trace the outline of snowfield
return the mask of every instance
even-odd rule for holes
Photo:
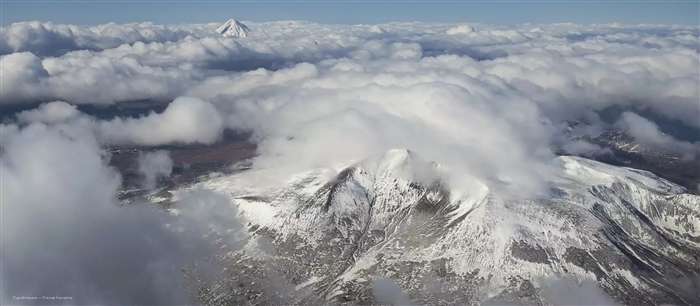
[[[700,247],[700,197],[686,193],[685,189],[648,172],[611,166],[580,157],[564,156],[551,160],[559,171],[549,184],[552,193],[535,197],[505,197],[483,185],[462,190],[441,180],[439,165],[423,161],[414,152],[397,149],[352,165],[329,179],[330,169],[313,170],[294,176],[282,186],[256,189],[245,184],[262,174],[251,171],[201,182],[195,187],[214,190],[229,195],[244,219],[250,222],[251,237],[244,249],[230,256],[252,264],[259,261],[271,265],[287,263],[282,277],[299,287],[315,289],[296,294],[300,303],[321,294],[329,301],[371,302],[371,280],[393,278],[415,302],[440,304],[484,302],[553,303],[540,289],[553,280],[575,279],[579,282],[593,282],[618,302],[631,304],[694,303],[698,301],[694,291],[682,289],[684,283],[697,281],[698,251]],[[218,301],[240,298],[235,291],[224,291]],[[263,281],[259,286],[245,286],[245,290],[266,291]],[[260,241],[266,241],[274,247],[259,248]],[[440,283],[439,294],[427,288]]]

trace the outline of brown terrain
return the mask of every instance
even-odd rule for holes
[[[223,139],[216,143],[209,145],[172,145],[146,148],[142,147],[112,147],[108,149],[111,166],[116,168],[121,174],[123,179],[123,189],[129,196],[133,195],[131,191],[137,191],[140,187],[142,179],[138,171],[138,157],[141,153],[162,150],[168,151],[173,162],[173,169],[170,177],[159,182],[159,186],[171,186],[192,183],[200,176],[215,172],[230,172],[235,170],[230,166],[255,157],[257,145],[249,140],[249,135],[226,135]]]

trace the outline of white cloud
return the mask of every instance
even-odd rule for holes
[[[632,112],[624,112],[620,118],[617,124],[626,130],[637,141],[656,150],[679,153],[686,158],[693,159],[700,151],[700,144],[696,143],[692,143],[675,139],[671,136],[660,131],[657,125],[651,121]]]
[[[60,55],[68,51],[85,49],[90,50],[98,50],[116,47],[123,44],[128,44],[136,42],[167,41],[175,41],[197,33],[205,33],[207,25],[191,26],[165,26],[148,23],[134,23],[121,25],[112,23],[89,27],[59,24],[48,22],[31,21],[13,23],[0,29],[0,53],[24,52],[26,51],[41,55]]]
[[[41,60],[31,53],[24,52],[20,53],[16,53],[0,56],[0,68],[2,75],[2,86],[0,86],[0,103],[4,102],[6,103],[11,102],[18,103],[27,102],[36,99],[41,99],[45,96],[44,91],[44,79],[48,74],[41,65]]]
[[[184,194],[174,207],[181,208],[179,216],[168,215],[164,210],[137,203],[120,207],[115,197],[121,179],[114,169],[107,166],[103,154],[96,141],[84,130],[64,126],[61,130],[41,124],[32,124],[22,129],[8,132],[3,140],[3,151],[0,157],[0,170],[2,174],[3,246],[2,292],[8,296],[57,296],[72,297],[69,304],[187,304],[191,302],[182,269],[199,262],[208,266],[220,250],[233,250],[245,236],[236,209],[225,196],[203,191]],[[212,241],[205,237],[212,235],[212,231],[227,238]],[[205,279],[210,275],[197,275]]]
[[[166,177],[170,175],[172,171],[173,163],[172,159],[167,151],[159,150],[159,151],[140,153],[137,160],[139,172],[143,177],[143,186],[148,189],[151,189],[155,187],[158,179],[162,177]]]
[[[246,40],[226,39],[206,30],[208,26],[182,26],[182,30],[193,34],[176,40],[154,38],[95,51],[73,51],[58,57],[39,58],[28,53],[7,55],[11,79],[16,85],[0,96],[5,103],[20,100],[62,98],[71,103],[109,103],[139,99],[169,100],[182,95],[194,96],[211,103],[183,98],[177,99],[162,113],[138,118],[116,118],[110,121],[91,120],[101,143],[148,145],[175,143],[211,143],[217,140],[224,127],[254,131],[260,143],[257,166],[291,170],[319,166],[336,166],[396,147],[405,147],[482,179],[535,191],[540,185],[533,178],[548,172],[545,161],[553,155],[548,147],[563,140],[558,122],[597,116],[596,112],[615,106],[627,109],[650,109],[691,126],[698,126],[698,56],[687,36],[696,29],[679,27],[638,27],[557,25],[507,27],[483,25],[466,35],[448,35],[447,30],[463,29],[462,25],[409,23],[382,25],[383,33],[371,32],[371,26],[331,26],[300,22],[252,23],[254,30]],[[581,154],[598,150],[587,143],[565,143],[561,143],[567,151]],[[124,33],[142,32],[141,25],[122,25]],[[663,49],[652,48],[642,39],[662,40]],[[284,66],[276,71],[250,68]]]
[[[260,138],[258,149],[260,155],[255,162],[257,166],[292,172],[315,167],[338,167],[393,148],[407,148],[418,152],[427,159],[444,163],[456,173],[464,173],[499,182],[509,182],[527,190],[536,190],[539,186],[537,180],[528,178],[547,171],[544,161],[552,157],[546,148],[553,129],[547,125],[533,102],[513,94],[494,95],[489,88],[501,86],[497,81],[484,81],[469,77],[451,69],[455,64],[452,57],[420,60],[381,61],[365,64],[360,60],[327,61],[310,70],[307,63],[290,69],[263,75],[253,72],[241,75],[220,93],[213,89],[197,90],[222,107],[230,105],[229,124],[234,127],[255,130]],[[364,71],[343,68],[362,64]],[[307,77],[307,70],[317,71],[315,77]],[[296,75],[281,82],[278,74],[286,76]],[[384,46],[390,51],[394,46]]]
[[[17,118],[20,122],[27,123],[39,123],[54,124],[64,122],[79,117],[81,113],[74,104],[72,105],[62,101],[53,101],[55,102],[46,103],[41,105],[35,109],[24,111],[18,114],[17,113]]]
[[[170,144],[209,144],[219,140],[225,126],[221,114],[212,104],[196,98],[186,97],[180,97],[171,102],[162,113],[151,112],[147,115],[139,117],[117,117],[107,120],[98,119],[80,112],[75,106],[62,101],[58,101],[42,104],[35,109],[20,112],[16,116],[17,122],[24,125],[34,123],[42,123],[47,124],[56,129],[64,129],[68,128],[94,134],[100,143],[114,145],[133,145],[150,146]]]
[[[445,34],[452,35],[469,34],[475,32],[475,28],[467,24],[463,24],[448,29]]]
[[[110,24],[91,27],[34,23],[18,23],[2,28],[6,33],[21,32],[21,37],[37,37],[26,41],[51,42],[54,34],[71,40],[77,51],[54,57],[45,57],[32,48],[14,48],[39,54],[38,60],[20,62],[8,59],[4,69],[31,72],[28,79],[11,76],[25,86],[9,86],[0,96],[1,103],[59,99],[74,103],[112,103],[143,99],[171,100],[206,79],[229,74],[222,71],[244,71],[262,67],[276,69],[300,62],[318,63],[323,60],[350,57],[357,59],[415,59],[425,56],[449,54],[477,59],[499,60],[470,63],[468,69],[488,77],[502,78],[514,90],[537,97],[546,108],[569,109],[560,105],[600,109],[610,105],[637,105],[643,108],[650,107],[663,114],[696,125],[697,109],[694,98],[699,95],[697,85],[698,49],[697,28],[675,26],[633,26],[605,25],[583,26],[569,24],[508,27],[481,25],[479,30],[465,35],[447,35],[448,30],[469,29],[471,25],[396,23],[382,25],[383,33],[371,32],[372,26],[336,26],[297,22],[251,23],[255,34],[243,41],[221,37],[212,31],[215,25],[164,26],[149,24]],[[10,44],[11,39],[5,37],[5,43]],[[113,40],[123,43],[108,43]]]
[[[115,300],[105,288],[106,275],[141,281],[112,289],[115,293],[149,291],[156,280],[131,276],[132,269],[121,271],[115,262],[103,266],[103,260],[120,253],[135,268],[153,276],[149,269],[173,269],[157,259],[165,254],[185,254],[198,247],[184,244],[159,225],[166,223],[181,233],[212,237],[218,243],[235,246],[238,235],[237,211],[222,196],[199,192],[180,196],[182,217],[177,221],[154,210],[120,208],[113,205],[120,178],[103,162],[99,144],[154,146],[166,144],[209,144],[218,140],[225,128],[252,131],[259,150],[253,166],[270,170],[278,177],[316,167],[341,167],[392,148],[406,148],[446,166],[451,184],[469,185],[475,178],[494,188],[504,188],[521,195],[540,191],[549,170],[552,143],[573,154],[588,154],[601,149],[585,141],[568,142],[561,128],[561,121],[586,119],[585,133],[598,133],[606,126],[596,113],[614,107],[626,110],[647,110],[696,128],[700,127],[698,33],[697,27],[663,26],[576,25],[572,24],[505,26],[478,25],[478,32],[469,26],[449,24],[393,23],[376,26],[325,25],[287,21],[249,24],[253,30],[246,40],[227,39],[212,32],[216,25],[163,26],[150,24],[110,24],[91,27],[45,23],[16,23],[0,29],[0,67],[4,83],[0,91],[1,106],[27,105],[58,100],[15,115],[18,124],[0,124],[1,164],[5,176],[8,213],[16,217],[8,225],[9,244],[17,246],[9,256],[10,290],[25,287],[32,294],[71,292],[74,286],[87,286],[95,299],[128,303],[144,299]],[[647,145],[693,155],[699,146],[662,134],[654,123],[633,113],[625,113],[618,124]],[[73,105],[127,103],[135,100],[172,101],[163,112],[138,117],[103,120],[79,112]],[[148,184],[172,168],[164,154],[142,156],[142,171]],[[41,261],[46,250],[52,251],[52,262]],[[175,302],[165,294],[150,301]],[[164,244],[150,245],[144,242],[150,239]],[[34,263],[28,271],[19,264]],[[388,300],[399,297],[393,290]],[[117,245],[104,238],[119,239]]]
[[[168,225],[178,233],[183,233],[187,237],[194,240],[203,239],[204,242],[213,244],[217,248],[227,251],[233,250],[240,246],[247,237],[242,221],[238,213],[237,207],[231,202],[229,196],[208,190],[193,189],[182,193],[177,194],[177,212],[178,218]]]
[[[202,143],[207,144],[212,143],[219,139],[223,130],[223,121],[218,111],[209,103],[196,98],[180,97],[169,104],[163,113],[152,113],[144,117],[126,119],[116,118],[110,121],[99,121],[96,127],[101,140],[108,143],[121,144],[156,145],[160,144],[177,143],[183,144]]]

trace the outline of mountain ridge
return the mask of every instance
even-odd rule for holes
[[[200,186],[229,194],[250,222],[251,239],[241,251],[231,255],[233,267],[245,271],[247,276],[236,275],[218,285],[222,289],[211,302],[242,301],[241,291],[232,284],[247,278],[257,279],[255,286],[243,286],[245,290],[260,293],[258,302],[266,303],[264,269],[251,267],[283,267],[277,279],[306,289],[287,292],[295,303],[309,302],[317,296],[334,303],[374,303],[371,288],[372,279],[391,278],[417,303],[444,304],[481,302],[547,304],[552,300],[541,292],[547,279],[572,278],[580,282],[591,282],[620,303],[650,305],[662,303],[689,304],[700,302],[693,292],[700,282],[698,255],[700,251],[700,197],[685,193],[685,189],[645,171],[616,167],[579,157],[558,157],[552,162],[562,170],[551,181],[552,194],[548,198],[526,197],[519,200],[500,196],[485,185],[481,190],[460,196],[436,175],[432,180],[415,181],[410,169],[438,169],[439,165],[421,160],[409,150],[391,150],[384,154],[352,165],[329,179],[326,171],[310,171],[295,177],[281,188],[252,196],[250,190],[240,190],[237,183],[245,179],[246,173],[203,181]]]

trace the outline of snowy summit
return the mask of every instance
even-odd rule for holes
[[[225,37],[229,37],[240,38],[247,37],[250,30],[246,25],[234,19],[228,19],[225,23],[218,27],[216,31]]]

